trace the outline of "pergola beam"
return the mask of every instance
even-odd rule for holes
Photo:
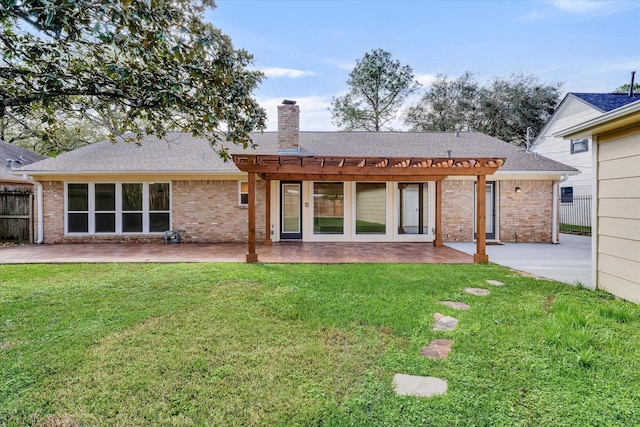
[[[357,157],[241,154],[233,156],[233,160],[238,169],[249,174],[249,190],[248,229],[249,249],[247,255],[247,262],[257,262],[255,225],[256,209],[256,175],[266,181],[266,209],[270,210],[270,180],[311,181],[367,181],[390,182],[413,182],[436,181],[436,233],[434,246],[442,246],[442,180],[449,176],[470,176],[477,177],[477,206],[476,217],[477,245],[473,260],[477,263],[487,263],[486,242],[486,176],[494,174],[504,163],[505,158],[452,158],[396,157]],[[270,212],[267,212],[265,245],[271,244],[270,229]]]

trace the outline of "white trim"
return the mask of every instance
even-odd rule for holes
[[[592,263],[591,280],[591,289],[599,289],[598,278],[598,248],[599,244],[598,227],[599,219],[598,215],[599,199],[599,182],[598,178],[599,172],[599,148],[598,137],[594,137],[592,140],[592,200],[591,211],[591,259]]]
[[[92,181],[66,181],[63,186],[64,222],[64,237],[70,237],[93,236],[125,236],[130,235],[134,236],[147,235],[161,235],[167,230],[159,231],[150,231],[150,215],[153,213],[169,213],[169,224],[168,228],[172,230],[172,187],[171,182],[131,181],[98,182]],[[122,184],[142,184],[142,202],[143,206],[142,215],[142,231],[138,232],[122,232],[122,213],[135,213],[139,211],[122,211]],[[112,213],[115,215],[115,232],[95,232],[95,225],[95,184],[115,184],[115,211],[101,211],[99,212]],[[68,186],[71,184],[86,184],[88,192],[88,211],[69,211],[68,206]],[[151,184],[167,184],[169,189],[169,210],[158,210],[150,211],[149,200],[149,189]],[[88,232],[69,232],[68,216],[70,212],[87,213]]]
[[[574,134],[583,133],[587,134],[591,129],[596,127],[637,112],[640,111],[640,101],[635,101],[630,103],[590,120],[563,130],[553,135],[553,136],[565,138],[572,136],[579,136]]]
[[[245,203],[242,202],[242,194],[246,194],[248,199],[248,181],[246,180],[238,180],[238,206],[244,207],[248,207],[248,201]],[[245,192],[242,191],[242,184],[247,184],[247,191]]]

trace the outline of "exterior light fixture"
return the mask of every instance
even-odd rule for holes
[[[522,193],[522,191],[521,187],[515,187],[515,192],[518,194]]]

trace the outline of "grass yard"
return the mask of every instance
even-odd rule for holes
[[[17,426],[135,425],[438,426],[640,426],[640,307],[605,294],[523,276],[494,265],[380,265],[108,264],[104,265],[66,265],[0,266],[0,425]],[[396,396],[391,383],[395,373],[435,376],[449,380],[448,394],[431,398]],[[456,340],[447,360],[429,360],[420,356],[421,348],[437,337]],[[459,318],[457,330],[446,332],[431,331],[435,311]],[[460,312],[437,303],[443,300],[464,301],[473,309]],[[484,298],[462,292],[467,286],[488,288],[492,293]],[[496,288],[485,283],[490,278],[507,284]]]

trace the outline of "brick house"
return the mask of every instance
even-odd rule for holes
[[[255,191],[255,234],[259,241],[301,240],[307,242],[337,242],[350,241],[373,242],[433,242],[439,239],[446,241],[473,241],[477,222],[483,217],[487,240],[510,242],[551,242],[557,240],[557,181],[566,176],[577,173],[575,169],[478,132],[439,133],[386,132],[299,132],[299,107],[290,102],[279,106],[279,132],[253,133],[252,138],[258,147],[254,150],[229,149],[236,156],[275,156],[283,162],[295,162],[300,158],[350,161],[376,158],[389,167],[374,170],[400,171],[389,178],[342,179],[337,175],[309,179],[310,175],[286,172],[296,168],[285,165],[270,166],[278,179],[257,179]],[[49,243],[112,241],[159,241],[167,230],[184,230],[183,240],[187,242],[243,242],[248,240],[249,175],[232,162],[223,162],[206,140],[193,138],[190,134],[169,133],[163,140],[149,136],[139,144],[101,142],[24,167],[19,171],[42,184],[43,198],[42,209],[43,241]],[[488,175],[482,177],[485,197],[476,197],[476,170]],[[493,165],[493,169],[480,167],[480,161]],[[482,212],[476,212],[476,204],[486,205]],[[433,162],[431,169],[420,168]],[[389,159],[398,163],[389,166]],[[413,171],[422,175],[410,176]]]

